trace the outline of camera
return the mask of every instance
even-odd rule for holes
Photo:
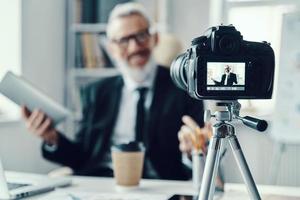
[[[232,100],[243,99],[269,99],[272,97],[274,77],[275,61],[274,52],[269,43],[265,42],[261,42],[245,41],[239,31],[232,25],[226,26],[223,25],[209,28],[203,35],[192,40],[192,45],[186,52],[178,56],[171,64],[170,74],[175,85],[188,92],[191,97],[198,99]]]

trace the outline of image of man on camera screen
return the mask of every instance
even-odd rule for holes
[[[236,74],[232,72],[232,68],[231,66],[226,64],[224,68],[224,73],[221,78],[221,81],[218,81],[213,78],[212,77],[212,81],[213,81],[215,85],[220,86],[233,86],[234,84],[238,84],[237,77],[237,75]]]

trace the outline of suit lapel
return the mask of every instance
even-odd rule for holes
[[[155,132],[157,134],[160,121],[160,115],[165,105],[167,93],[169,85],[169,75],[168,70],[158,67],[157,74],[154,84],[154,94],[151,106],[147,118],[146,137],[145,144],[147,148],[152,142],[152,141],[155,137]]]
[[[121,95],[122,88],[124,84],[123,82],[123,78],[121,77],[119,77],[116,81],[116,82],[113,88],[112,87],[110,102],[111,100],[110,108],[111,112],[109,113],[111,114],[110,117],[111,120],[109,126],[110,131],[108,132],[112,132],[113,128],[115,124],[116,120],[119,110],[120,105]]]
[[[100,152],[100,157],[102,157],[103,153],[108,149],[106,148],[110,148],[110,140],[112,136],[113,132],[113,129],[115,125],[117,116],[119,111],[121,95],[122,88],[124,84],[123,81],[122,77],[118,77],[116,81],[113,83],[109,93],[110,93],[109,100],[112,103],[108,103],[107,106],[109,106],[109,115],[105,117],[108,119],[106,128],[105,128],[102,140],[101,139],[101,144],[99,144],[100,151],[96,150],[96,152]]]

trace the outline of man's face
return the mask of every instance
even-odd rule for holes
[[[137,14],[133,14],[135,15],[131,15],[115,19],[111,24],[112,28],[112,33],[111,39],[109,43],[109,49],[114,58],[119,61],[125,62],[129,67],[138,68],[143,68],[148,61],[151,55],[152,50],[157,43],[158,39],[156,34],[152,35],[149,32],[149,25],[145,18]]]
[[[225,73],[229,73],[230,72],[230,68],[231,67],[227,66],[225,68]]]

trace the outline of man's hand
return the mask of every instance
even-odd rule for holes
[[[41,138],[47,143],[51,145],[57,145],[58,143],[58,135],[57,131],[53,128],[51,119],[50,118],[46,116],[46,114],[41,111],[37,109],[32,112],[31,112],[24,106],[22,106],[21,111],[22,115],[25,120],[27,129],[35,135]]]
[[[200,128],[198,124],[189,116],[184,116],[183,115],[182,120],[184,124],[178,133],[178,137],[180,142],[179,147],[180,151],[189,155],[191,155],[192,150],[201,150],[206,153],[206,143],[209,139],[211,137],[212,133],[211,125],[210,124],[206,124],[204,128]]]

